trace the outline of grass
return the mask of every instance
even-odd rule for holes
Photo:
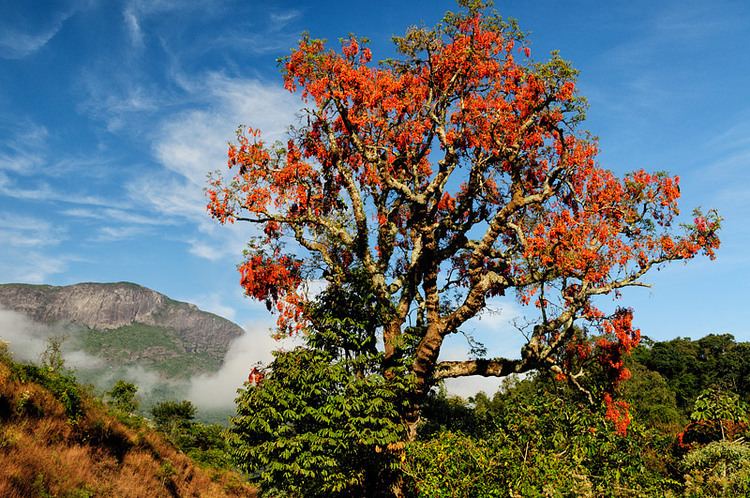
[[[49,496],[85,497],[98,496],[164,497],[177,496],[255,496],[255,491],[236,474],[199,468],[190,459],[144,423],[124,423],[115,416],[97,399],[79,388],[74,388],[80,396],[80,408],[73,417],[65,405],[63,394],[73,388],[59,379],[68,375],[14,363],[4,351],[0,351],[0,497]],[[62,382],[67,390],[54,388]]]

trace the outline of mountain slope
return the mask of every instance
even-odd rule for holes
[[[0,497],[56,496],[84,497],[95,496],[162,497],[192,496],[197,497],[255,496],[255,491],[234,473],[200,468],[136,417],[125,417],[125,423],[112,415],[100,402],[90,396],[66,374],[52,371],[47,368],[15,363],[0,346]]]

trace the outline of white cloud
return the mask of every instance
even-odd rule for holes
[[[0,144],[0,170],[29,175],[36,174],[45,163],[45,158],[39,151],[44,149],[45,144],[49,137],[49,133],[46,127],[27,121],[20,120],[13,123],[9,122],[0,124],[0,130],[6,135]],[[4,121],[10,121],[7,117]]]
[[[9,348],[16,359],[23,361],[38,361],[40,354],[46,349],[46,342],[49,337],[55,335],[50,328],[33,322],[24,315],[13,311],[0,308],[0,339],[8,343]]]
[[[48,347],[50,338],[55,337],[60,337],[64,338],[62,345],[64,359],[66,366],[73,368],[93,368],[101,365],[101,360],[79,350],[72,350],[66,347],[69,338],[78,331],[74,329],[55,326],[50,326],[34,322],[24,315],[17,312],[0,308],[0,340],[7,342],[10,350],[16,360],[28,362],[38,362],[42,353]]]
[[[466,331],[475,340],[487,347],[487,358],[499,357],[504,358],[520,358],[520,350],[526,340],[514,326],[514,322],[522,316],[522,312],[512,300],[508,299],[495,298],[488,300],[488,305],[480,315],[468,321],[462,329]],[[449,393],[465,397],[471,396],[481,391],[491,394],[496,392],[502,382],[502,378],[496,377],[471,376],[453,379],[446,379],[445,384]],[[465,337],[461,334],[453,334],[445,339],[440,356],[440,361],[459,361],[469,359],[469,345]]]
[[[272,21],[273,29],[278,30],[282,28],[288,24],[293,20],[299,18],[301,14],[299,10],[290,10],[284,11],[270,13],[269,16],[270,20]]]
[[[138,48],[143,46],[143,33],[140,26],[139,20],[133,9],[127,8],[123,13],[123,18],[133,46]]]
[[[0,252],[0,282],[46,283],[50,276],[62,273],[67,269],[69,262],[74,259],[69,256],[58,254],[47,254],[37,251],[30,251],[10,250],[4,247]]]
[[[50,276],[64,271],[70,258],[58,252],[52,252],[52,248],[59,245],[67,237],[66,230],[46,220],[16,213],[6,212],[0,214],[0,266],[0,282],[17,282],[42,283]]]
[[[124,71],[112,73],[112,69],[102,62],[87,69],[81,73],[79,85],[86,92],[86,99],[79,103],[78,107],[80,111],[104,122],[108,131],[115,134],[124,131],[136,134],[150,128],[148,120],[143,119],[137,126],[128,126],[146,114],[152,114],[173,103],[174,98],[167,93],[161,86],[144,83],[139,80],[140,72],[137,66],[131,67]]]
[[[473,396],[480,392],[483,392],[491,396],[498,391],[500,386],[503,382],[503,378],[495,377],[469,376],[471,377],[466,377],[447,379],[445,381],[445,387],[449,394],[460,396],[466,398]]]
[[[214,73],[199,81],[183,81],[183,85],[193,94],[204,94],[208,96],[203,107],[189,110],[168,118],[163,124],[154,145],[154,155],[164,167],[182,176],[202,189],[205,185],[206,173],[221,168],[226,164],[227,141],[233,140],[235,130],[239,124],[245,124],[261,130],[267,143],[282,138],[289,125],[293,123],[299,104],[296,98],[277,84],[270,86],[257,80],[237,79]]]
[[[201,309],[215,314],[233,321],[235,318],[237,313],[235,308],[228,305],[226,299],[218,293],[211,293],[207,294],[203,294],[186,299],[185,301],[196,304]]]
[[[282,138],[288,126],[293,123],[299,106],[297,99],[278,85],[269,86],[257,80],[231,78],[221,74],[213,73],[199,79],[181,77],[180,83],[192,99],[200,101],[192,108],[165,118],[155,132],[152,147],[154,158],[169,172],[155,178],[137,179],[126,185],[132,201],[144,203],[165,219],[181,219],[194,225],[198,233],[188,240],[190,254],[214,261],[230,255],[235,261],[244,247],[252,228],[241,223],[220,227],[208,217],[205,207],[207,202],[204,193],[208,172],[221,168],[226,164],[227,141],[231,140],[238,125],[244,123],[263,130],[265,140],[270,142]]]
[[[93,209],[72,208],[61,211],[61,214],[72,217],[100,220],[115,221],[123,223],[138,225],[163,225],[174,224],[169,220],[161,218],[139,214],[128,210],[111,208]]]
[[[5,245],[6,249],[9,247],[47,247],[59,244],[65,237],[65,230],[43,219],[15,213],[5,212],[0,214],[0,237]]]

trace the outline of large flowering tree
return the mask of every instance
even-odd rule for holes
[[[307,109],[285,144],[266,144],[257,129],[241,128],[228,152],[229,178],[214,176],[208,189],[210,213],[221,223],[246,221],[260,226],[239,269],[246,294],[278,312],[279,332],[293,334],[307,325],[304,281],[320,277],[335,286],[347,281],[354,271],[364,272],[381,311],[384,376],[408,374],[412,379],[411,404],[402,416],[413,436],[423,395],[440,379],[473,375],[500,376],[544,368],[585,390],[586,362],[597,361],[612,387],[628,376],[621,357],[639,341],[639,331],[632,326],[632,310],[622,307],[606,311],[597,306],[597,296],[617,294],[620,289],[642,285],[646,272],[667,262],[691,259],[700,252],[712,258],[719,245],[717,213],[696,213],[692,224],[677,228],[672,223],[678,212],[679,178],[640,170],[621,178],[596,164],[597,144],[579,129],[584,105],[576,90],[575,71],[555,54],[547,63],[535,63],[517,27],[488,12],[476,2],[467,2],[463,14],[448,14],[436,28],[413,28],[395,42],[400,56],[375,65],[365,41],[352,37],[343,41],[340,52],[328,49],[322,41],[305,37],[284,63],[284,86],[301,97]],[[485,358],[446,362],[438,359],[445,338],[485,309],[489,297],[513,295],[535,318],[519,358]],[[628,424],[625,408],[605,392],[609,416],[623,428]],[[587,338],[591,332],[600,338],[592,344]]]

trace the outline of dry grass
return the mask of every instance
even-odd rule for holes
[[[90,399],[85,399],[83,416],[75,421],[68,420],[64,407],[49,391],[37,384],[20,382],[14,376],[6,363],[0,361],[0,496],[25,498],[39,496],[72,497],[196,497],[255,496],[254,490],[236,475],[221,473],[213,474],[196,466],[183,454],[148,428],[131,429],[109,415],[101,405]]]

